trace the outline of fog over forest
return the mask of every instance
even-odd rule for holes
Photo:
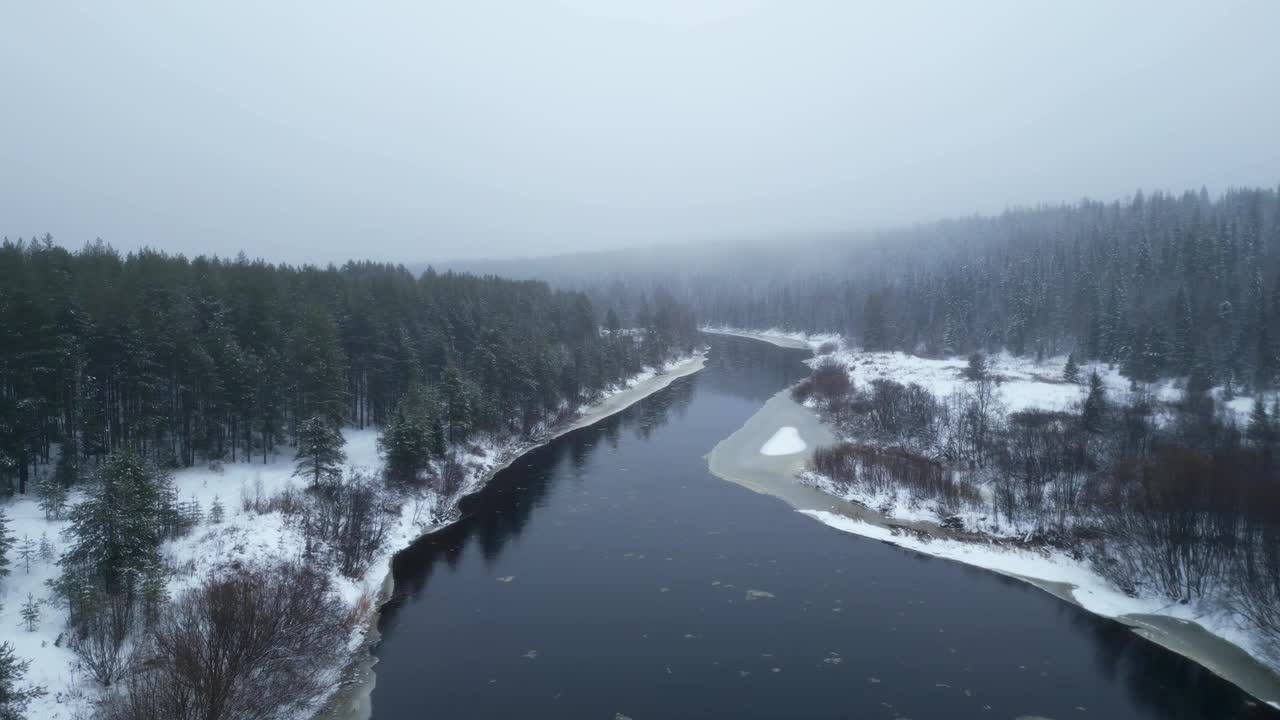
[[[149,246],[190,255],[206,253],[300,263],[370,259],[403,262],[544,254],[645,244],[870,229],[1044,202],[1123,198],[1137,190],[1274,186],[1280,164],[1280,95],[1274,89],[1280,7],[1270,2],[892,3],[638,0],[378,4],[372,7],[310,2],[160,5],[132,1],[76,7],[14,2],[1,9],[0,81],[9,110],[0,121],[0,235],[13,239],[47,233],[71,249],[99,237],[123,251]]]

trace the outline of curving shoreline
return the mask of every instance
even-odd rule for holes
[[[345,681],[311,715],[312,720],[367,720],[372,712],[371,694],[376,685],[375,667],[379,659],[370,652],[381,638],[378,628],[382,608],[394,593],[394,577],[389,565],[374,603],[375,609],[369,614],[363,639],[354,650],[343,674]],[[593,404],[568,424],[558,428],[538,440],[513,447],[506,459],[492,468],[472,486],[467,495],[482,490],[494,476],[527,453],[573,431],[599,422],[664,389],[677,380],[700,371],[705,366],[706,350],[700,349],[660,374],[650,376]],[[450,526],[450,522],[431,526],[413,538],[402,550],[423,538]]]
[[[1266,703],[1280,709],[1280,675],[1248,649],[1247,636],[1236,642],[1217,634],[1189,618],[1155,612],[1134,612],[1120,591],[1100,592],[1092,572],[1082,567],[1063,568],[1047,557],[1038,560],[1029,553],[993,552],[983,536],[951,532],[930,522],[901,521],[795,480],[819,445],[834,443],[836,437],[814,412],[790,399],[785,389],[766,402],[740,429],[721,442],[706,456],[711,474],[757,492],[774,495],[798,511],[843,532],[880,541],[929,556],[960,562],[1021,580],[1096,615],[1122,623],[1138,635],[1200,665]],[[784,426],[796,427],[808,446],[803,452],[779,457],[765,456],[758,451],[777,430]],[[811,349],[810,345],[795,339],[744,331],[704,330],[708,332],[751,338],[783,347]],[[926,533],[931,540],[921,540],[917,533]],[[1001,554],[1014,561],[1000,563]]]

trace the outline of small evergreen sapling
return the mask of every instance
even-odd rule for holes
[[[29,536],[25,535],[18,547],[18,558],[22,561],[26,573],[30,574],[31,563],[32,559],[38,557],[38,546]]]
[[[28,593],[27,599],[24,603],[21,610],[21,615],[24,625],[29,632],[33,632],[38,628],[41,613],[40,610],[40,604],[31,593]]]
[[[45,479],[38,485],[39,504],[45,515],[46,520],[61,520],[66,508],[68,493],[66,488],[56,475]]]
[[[47,562],[51,562],[55,557],[56,553],[53,545],[48,538],[47,533],[42,533],[39,549],[41,559]]]
[[[225,515],[225,509],[218,496],[215,495],[208,514],[207,520],[209,524],[220,524],[224,521]]]

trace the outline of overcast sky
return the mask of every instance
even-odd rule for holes
[[[71,247],[99,237],[124,250],[146,245],[188,254],[245,252],[275,260],[325,262],[351,257],[398,260],[539,254],[657,242],[873,227],[1045,201],[1124,197],[1137,189],[1275,185],[1280,175],[1280,2],[850,2],[715,0],[461,0],[453,2],[3,2],[0,14],[0,234],[14,238],[47,232]]]

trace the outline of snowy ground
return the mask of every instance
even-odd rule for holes
[[[838,349],[825,357],[847,367],[855,384],[864,385],[876,379],[890,379],[904,384],[917,383],[942,400],[963,388],[966,382],[962,374],[967,364],[967,357],[928,358],[897,352],[864,352],[847,344],[841,336],[833,334],[812,334],[774,329],[757,331],[718,327],[706,327],[705,332],[758,339],[785,347],[806,347],[816,351],[825,344],[834,344]],[[1010,412],[1034,408],[1053,410],[1069,409],[1083,399],[1090,372],[1097,370],[1110,397],[1118,399],[1127,398],[1133,390],[1130,381],[1121,374],[1119,367],[1100,364],[1080,363],[1080,384],[1068,383],[1062,380],[1062,372],[1067,360],[1066,356],[1047,357],[1037,362],[1034,358],[999,353],[986,357],[988,372],[997,380],[999,397]],[[1181,382],[1174,380],[1164,380],[1141,388],[1158,401],[1176,401],[1182,397]],[[1239,423],[1247,420],[1253,397],[1240,396],[1224,403],[1235,415]],[[1221,387],[1213,391],[1221,399]]]
[[[187,536],[166,542],[160,551],[172,574],[167,588],[171,597],[232,564],[260,564],[303,555],[302,531],[279,511],[259,513],[244,506],[257,498],[268,499],[292,489],[300,493],[305,483],[294,476],[292,452],[254,461],[185,469],[172,474],[181,502],[197,502],[207,520]],[[24,682],[44,686],[49,693],[29,706],[28,717],[55,720],[87,717],[97,696],[96,686],[75,669],[76,658],[60,638],[65,628],[65,609],[43,604],[41,622],[33,632],[22,626],[20,612],[29,592],[38,601],[48,602],[52,592],[44,583],[59,574],[56,559],[65,549],[62,534],[68,523],[47,521],[34,498],[22,496],[3,505],[17,543],[29,536],[37,546],[44,536],[52,547],[52,559],[34,558],[29,571],[11,550],[11,575],[0,580],[0,636],[14,644],[16,656],[32,661]],[[430,490],[405,498],[382,550],[358,580],[332,572],[335,587],[349,607],[366,598],[372,612],[395,553],[422,535],[451,523],[458,498],[480,489],[493,474],[527,450],[558,435],[617,412],[703,366],[703,355],[669,363],[659,372],[651,368],[610,390],[598,403],[580,408],[578,419],[566,427],[546,430],[533,440],[482,438],[460,449],[467,472],[459,497],[445,498]],[[347,472],[379,473],[382,463],[377,450],[377,430],[344,429]],[[369,624],[362,622],[355,627],[349,642],[353,651],[361,646]],[[224,521],[215,525],[207,521],[215,501],[224,506]],[[316,669],[337,676],[342,667]],[[73,495],[69,506],[81,499]]]
[[[1255,636],[1234,613],[1211,601],[1182,605],[1160,598],[1128,596],[1094,572],[1087,562],[1075,560],[1060,552],[1024,550],[982,542],[972,542],[934,537],[926,539],[839,513],[803,508],[803,513],[843,531],[887,542],[929,555],[955,560],[1026,580],[1102,616],[1130,621],[1143,616],[1162,616],[1196,624],[1218,638],[1239,647],[1274,673],[1233,663],[1213,662],[1223,654],[1197,641],[1168,646],[1204,664],[1267,702],[1280,703],[1280,668],[1268,662]],[[897,353],[865,353],[849,347],[838,337],[779,331],[749,331],[719,328],[710,331],[759,339],[790,347],[802,343],[816,351],[824,343],[835,343],[839,348],[827,357],[844,365],[858,385],[880,378],[919,384],[942,399],[963,387],[964,358],[932,359]],[[988,369],[999,381],[998,393],[1010,412],[1029,408],[1070,409],[1084,398],[1085,387],[1060,380],[1066,357],[1045,358],[1042,362],[1001,354],[987,357]],[[828,479],[804,471],[798,475],[801,482],[845,500],[866,506],[895,521],[937,523],[944,515],[940,508],[897,491],[874,497],[838,488]],[[1111,398],[1125,398],[1133,389],[1114,367],[1081,365],[1081,379],[1096,368]],[[1144,388],[1160,401],[1176,401],[1183,392],[1175,381],[1166,381]],[[1242,396],[1224,404],[1241,424],[1246,421],[1252,398]],[[981,518],[965,518],[966,527],[983,527]],[[815,356],[810,365],[824,360]]]

